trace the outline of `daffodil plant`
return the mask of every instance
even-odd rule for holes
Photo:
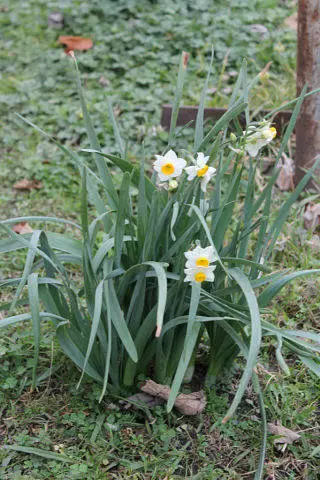
[[[262,191],[256,187],[255,178],[260,162],[255,158],[274,139],[276,132],[269,119],[259,124],[250,122],[248,97],[259,76],[246,85],[246,66],[244,62],[227,112],[213,125],[204,126],[203,111],[209,75],[206,82],[195,127],[194,147],[184,150],[178,148],[176,122],[187,62],[185,53],[181,60],[168,144],[166,150],[136,164],[127,159],[115,119],[111,117],[119,147],[119,156],[111,155],[100,147],[88,113],[76,64],[78,89],[91,148],[76,153],[52,139],[79,170],[82,178],[80,224],[58,218],[47,217],[13,218],[0,223],[8,238],[0,240],[0,252],[7,253],[26,248],[27,258],[21,277],[3,280],[2,286],[17,287],[7,317],[0,321],[0,327],[4,328],[22,321],[31,321],[35,347],[32,386],[36,387],[41,380],[37,372],[42,321],[50,320],[54,326],[61,348],[81,372],[79,385],[84,373],[101,384],[101,400],[106,393],[133,391],[141,375],[172,386],[167,408],[171,410],[185,379],[190,380],[190,365],[197,365],[198,344],[207,345],[207,372],[204,381],[208,388],[215,388],[215,382],[237,360],[243,367],[243,373],[224,421],[233,415],[251,381],[258,397],[263,421],[263,444],[256,478],[262,478],[266,436],[263,398],[256,367],[264,337],[273,345],[281,368],[289,375],[290,369],[285,360],[287,354],[295,355],[315,373],[319,373],[320,338],[317,333],[280,328],[266,320],[263,315],[279,290],[295,277],[320,272],[316,270],[273,273],[268,265],[277,238],[293,204],[317,168],[318,161],[278,210],[271,213],[273,187],[280,171],[275,167],[285,149],[306,91],[296,101],[292,117],[275,158],[275,166]],[[70,225],[77,233],[74,237],[39,227],[30,234],[16,235],[9,225],[23,220],[47,225],[51,222]],[[30,304],[30,312],[13,314],[17,306]],[[120,188],[116,187],[111,168],[122,178]],[[244,111],[246,120],[245,130],[241,128],[238,118]],[[81,275],[80,284],[72,279],[75,267]],[[93,219],[88,212],[88,203],[97,213]],[[27,120],[23,119],[48,138],[47,134]],[[184,140],[180,131],[179,142]]]

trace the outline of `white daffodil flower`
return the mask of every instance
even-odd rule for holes
[[[159,180],[162,182],[167,181],[173,178],[180,176],[187,163],[184,159],[178,158],[176,154],[173,150],[169,150],[164,156],[156,155],[155,154],[156,160],[153,164],[154,169],[158,174]]]
[[[187,260],[186,263],[186,269],[201,267],[207,267],[216,260],[214,253],[213,247],[211,246],[204,248],[197,246],[192,251],[185,252],[185,256]]]
[[[197,177],[201,177],[201,190],[206,193],[206,188],[208,183],[214,175],[216,171],[216,169],[207,165],[209,159],[209,155],[205,157],[203,153],[197,153],[196,165],[187,167],[185,169],[188,175],[188,180],[190,181]]]
[[[270,121],[259,128],[254,127],[250,126],[247,133],[248,135],[245,140],[245,148],[248,154],[253,157],[257,156],[259,150],[272,141],[275,137],[277,133],[276,129],[274,127],[270,127]],[[246,136],[246,131],[242,133]]]
[[[215,277],[213,271],[215,270],[216,266],[208,266],[208,267],[186,268],[184,272],[186,276],[184,281],[187,282],[194,282],[201,283],[205,281],[213,282]]]
[[[216,267],[209,264],[216,260],[213,247],[211,246],[204,248],[198,246],[191,251],[185,252],[185,256],[187,260],[186,263],[184,272],[186,276],[184,282],[195,282],[200,283],[204,281],[214,282],[214,275],[213,273]]]

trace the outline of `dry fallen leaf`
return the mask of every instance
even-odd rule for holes
[[[33,231],[33,230],[30,225],[26,222],[21,222],[15,225],[14,225],[12,229],[15,233],[20,234],[32,233]]]
[[[85,51],[90,49],[94,46],[93,45],[92,39],[78,36],[60,36],[58,40],[60,44],[66,45],[66,54],[70,51],[78,50],[79,51]]]
[[[174,405],[182,414],[187,415],[196,415],[200,413],[204,410],[206,404],[206,400],[205,395],[203,391],[199,391],[188,394],[181,394],[177,397]],[[158,384],[152,380],[148,380],[140,387],[142,391],[151,395],[154,397],[160,397],[161,399],[168,400],[171,390],[169,386],[165,385]]]
[[[292,444],[293,442],[298,440],[300,437],[300,435],[293,431],[283,426],[279,423],[268,423],[268,432],[273,435],[278,436],[280,437],[275,439],[274,438],[274,443],[288,444]]]
[[[33,189],[41,189],[42,187],[42,182],[35,180],[22,179],[14,184],[13,187],[14,189],[24,191],[30,191]]]
[[[310,202],[310,203],[306,205],[306,207],[305,211],[303,215],[304,221],[304,228],[308,229],[313,231],[319,224],[320,226],[320,203],[315,204],[315,203]]]
[[[284,20],[285,25],[294,30],[297,30],[297,26],[298,16],[297,12],[295,12]]]
[[[280,169],[280,173],[277,179],[276,184],[281,191],[294,190],[294,163],[292,159],[283,153],[278,166]]]
[[[320,239],[319,235],[312,235],[311,239],[309,241],[305,242],[312,247],[311,248],[315,250],[316,251],[320,251]]]

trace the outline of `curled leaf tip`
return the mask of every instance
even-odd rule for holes
[[[189,53],[185,52],[182,53],[183,61],[183,66],[185,70],[186,68],[188,63],[189,57]]]
[[[222,424],[226,424],[227,422],[230,418],[230,416],[225,416],[222,421]]]

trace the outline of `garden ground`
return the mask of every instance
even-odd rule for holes
[[[18,112],[77,151],[88,146],[70,60],[56,42],[60,34],[79,35],[93,38],[94,49],[77,55],[91,113],[103,147],[111,153],[118,152],[107,112],[107,97],[112,97],[114,110],[128,144],[129,155],[134,162],[143,141],[147,158],[164,149],[168,135],[159,126],[161,104],[172,101],[180,52],[186,49],[190,54],[187,82],[183,99],[184,104],[194,104],[198,101],[210,58],[211,44],[215,49],[215,59],[207,106],[227,105],[235,75],[245,55],[248,59],[249,76],[255,75],[272,60],[269,76],[255,92],[253,103],[256,108],[275,107],[294,96],[295,33],[283,24],[294,9],[293,2],[270,0],[212,1],[93,1],[86,3],[78,1],[48,2],[41,0],[10,0],[1,7],[1,28],[4,38],[1,56],[0,108],[2,128],[0,206],[1,218],[16,216],[45,214],[77,219],[80,207],[79,178],[73,167],[52,144],[18,120],[13,113]],[[61,353],[49,326],[43,328],[40,371],[44,373],[36,392],[29,392],[33,357],[32,337],[28,325],[5,331],[0,340],[0,444],[34,447],[52,454],[47,458],[4,449],[0,450],[1,479],[152,479],[173,478],[216,479],[252,478],[259,454],[260,430],[256,398],[250,390],[235,418],[225,425],[220,423],[230,401],[240,368],[235,366],[231,377],[218,384],[215,390],[207,391],[208,403],[205,413],[195,418],[183,417],[174,413],[168,416],[160,406],[153,410],[125,410],[116,397],[108,397],[99,405],[99,387],[88,380],[77,391],[78,371]],[[269,436],[265,477],[280,479],[316,479],[319,474],[319,455],[317,413],[320,389],[315,377],[291,357],[289,377],[283,374],[274,360],[275,347],[266,343],[258,371],[263,382],[268,421],[279,422],[302,435],[298,441],[282,450]],[[269,316],[276,325],[319,329],[319,284],[313,278],[294,283],[279,296]],[[295,207],[274,257],[276,268],[304,269],[319,266],[311,235],[302,228],[303,199]],[[23,254],[14,254],[0,263],[1,277],[18,276],[23,266]],[[48,26],[48,15],[55,10],[64,14],[64,27],[58,30]],[[41,188],[24,191],[13,188],[22,179],[38,181]],[[275,204],[283,200],[284,194],[275,196]]]

